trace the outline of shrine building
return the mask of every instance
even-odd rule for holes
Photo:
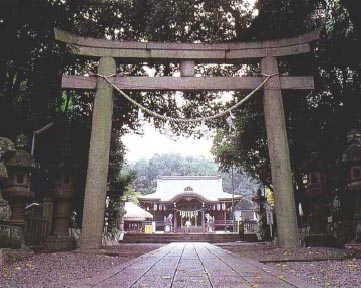
[[[157,179],[157,185],[156,192],[138,197],[141,207],[153,215],[157,231],[174,232],[187,232],[196,233],[213,232],[217,230],[227,230],[229,231],[233,229],[232,209],[232,203],[243,198],[238,195],[232,195],[223,191],[222,180],[221,176],[162,176]]]

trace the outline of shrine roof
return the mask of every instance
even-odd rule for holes
[[[232,194],[227,193],[223,191],[222,180],[221,176],[162,176],[157,179],[157,187],[156,192],[146,195],[139,197],[140,200],[158,200],[163,202],[167,202],[172,201],[179,197],[186,196],[195,196],[205,200],[205,201],[216,202],[223,200],[228,200],[232,199]],[[240,198],[237,194],[234,198]]]
[[[124,216],[124,220],[129,221],[144,221],[148,219],[152,219],[153,217],[153,215],[148,212],[132,202],[128,201],[129,202],[125,202],[125,207],[124,207],[126,212]]]

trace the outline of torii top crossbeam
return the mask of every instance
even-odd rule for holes
[[[143,42],[131,41],[115,41],[81,37],[55,28],[55,39],[68,44],[74,54],[93,57],[110,57],[117,58],[124,63],[128,63],[148,61],[157,62],[166,62],[173,61],[181,63],[181,74],[188,77],[157,77],[156,81],[151,77],[117,77],[112,80],[124,90],[179,90],[185,91],[204,90],[252,90],[262,82],[263,77],[193,77],[195,63],[240,63],[258,60],[268,56],[275,57],[307,53],[311,51],[310,42],[319,39],[319,30],[296,37],[276,40],[252,42],[226,43],[210,44],[178,43]],[[313,77],[304,76],[280,77],[280,89],[305,90],[314,89]],[[62,84],[63,89],[96,89],[96,78],[92,77],[74,76],[63,75]]]
[[[180,61],[189,60],[193,60],[204,63],[213,63],[218,62],[223,63],[246,62],[251,59],[272,56],[276,57],[308,53],[311,49],[309,43],[319,39],[319,31],[314,31],[297,37],[274,40],[252,42],[222,43],[211,44],[189,43],[182,43],[122,41],[115,41],[91,38],[84,38],[55,28],[55,39],[71,45],[73,53],[78,55],[100,57],[107,56],[117,58],[121,58],[123,62],[131,62],[148,59],[155,61],[176,60]]]

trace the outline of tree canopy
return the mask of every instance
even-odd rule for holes
[[[296,182],[300,183],[303,174],[312,167],[307,167],[306,162],[312,154],[317,153],[327,169],[332,169],[339,165],[340,156],[345,148],[346,132],[359,124],[360,116],[360,62],[357,53],[350,53],[349,44],[359,45],[359,33],[357,29],[357,20],[352,18],[352,8],[342,3],[347,1],[258,1],[260,13],[253,21],[248,33],[256,32],[252,35],[268,34],[264,37],[282,37],[294,31],[299,31],[321,25],[325,26],[324,39],[314,47],[314,55],[302,57],[297,56],[279,60],[281,72],[287,72],[292,75],[313,75],[316,80],[316,90],[311,93],[303,92],[292,92],[284,91],[284,100],[291,156]],[[220,131],[215,139],[213,151],[217,160],[225,170],[236,164],[259,176],[267,184],[271,183],[266,134],[262,106],[262,98],[259,94],[255,100],[238,111],[237,115],[236,126],[232,133]],[[351,56],[353,61],[348,60]]]

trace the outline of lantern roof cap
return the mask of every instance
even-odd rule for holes
[[[344,152],[342,156],[342,162],[347,163],[353,162],[357,162],[361,161],[361,129],[351,129],[347,134],[347,140],[348,146]]]
[[[347,163],[353,162],[357,162],[361,161],[361,145],[353,144],[354,145],[350,145],[344,152],[342,156],[342,162]]]
[[[13,141],[8,138],[4,137],[0,137],[0,157],[2,153],[6,153],[8,152],[15,151],[15,145]]]
[[[8,176],[7,170],[5,164],[4,166],[4,161],[13,153],[16,151],[15,146],[15,144],[8,138],[4,137],[0,137],[0,178],[7,178]]]

